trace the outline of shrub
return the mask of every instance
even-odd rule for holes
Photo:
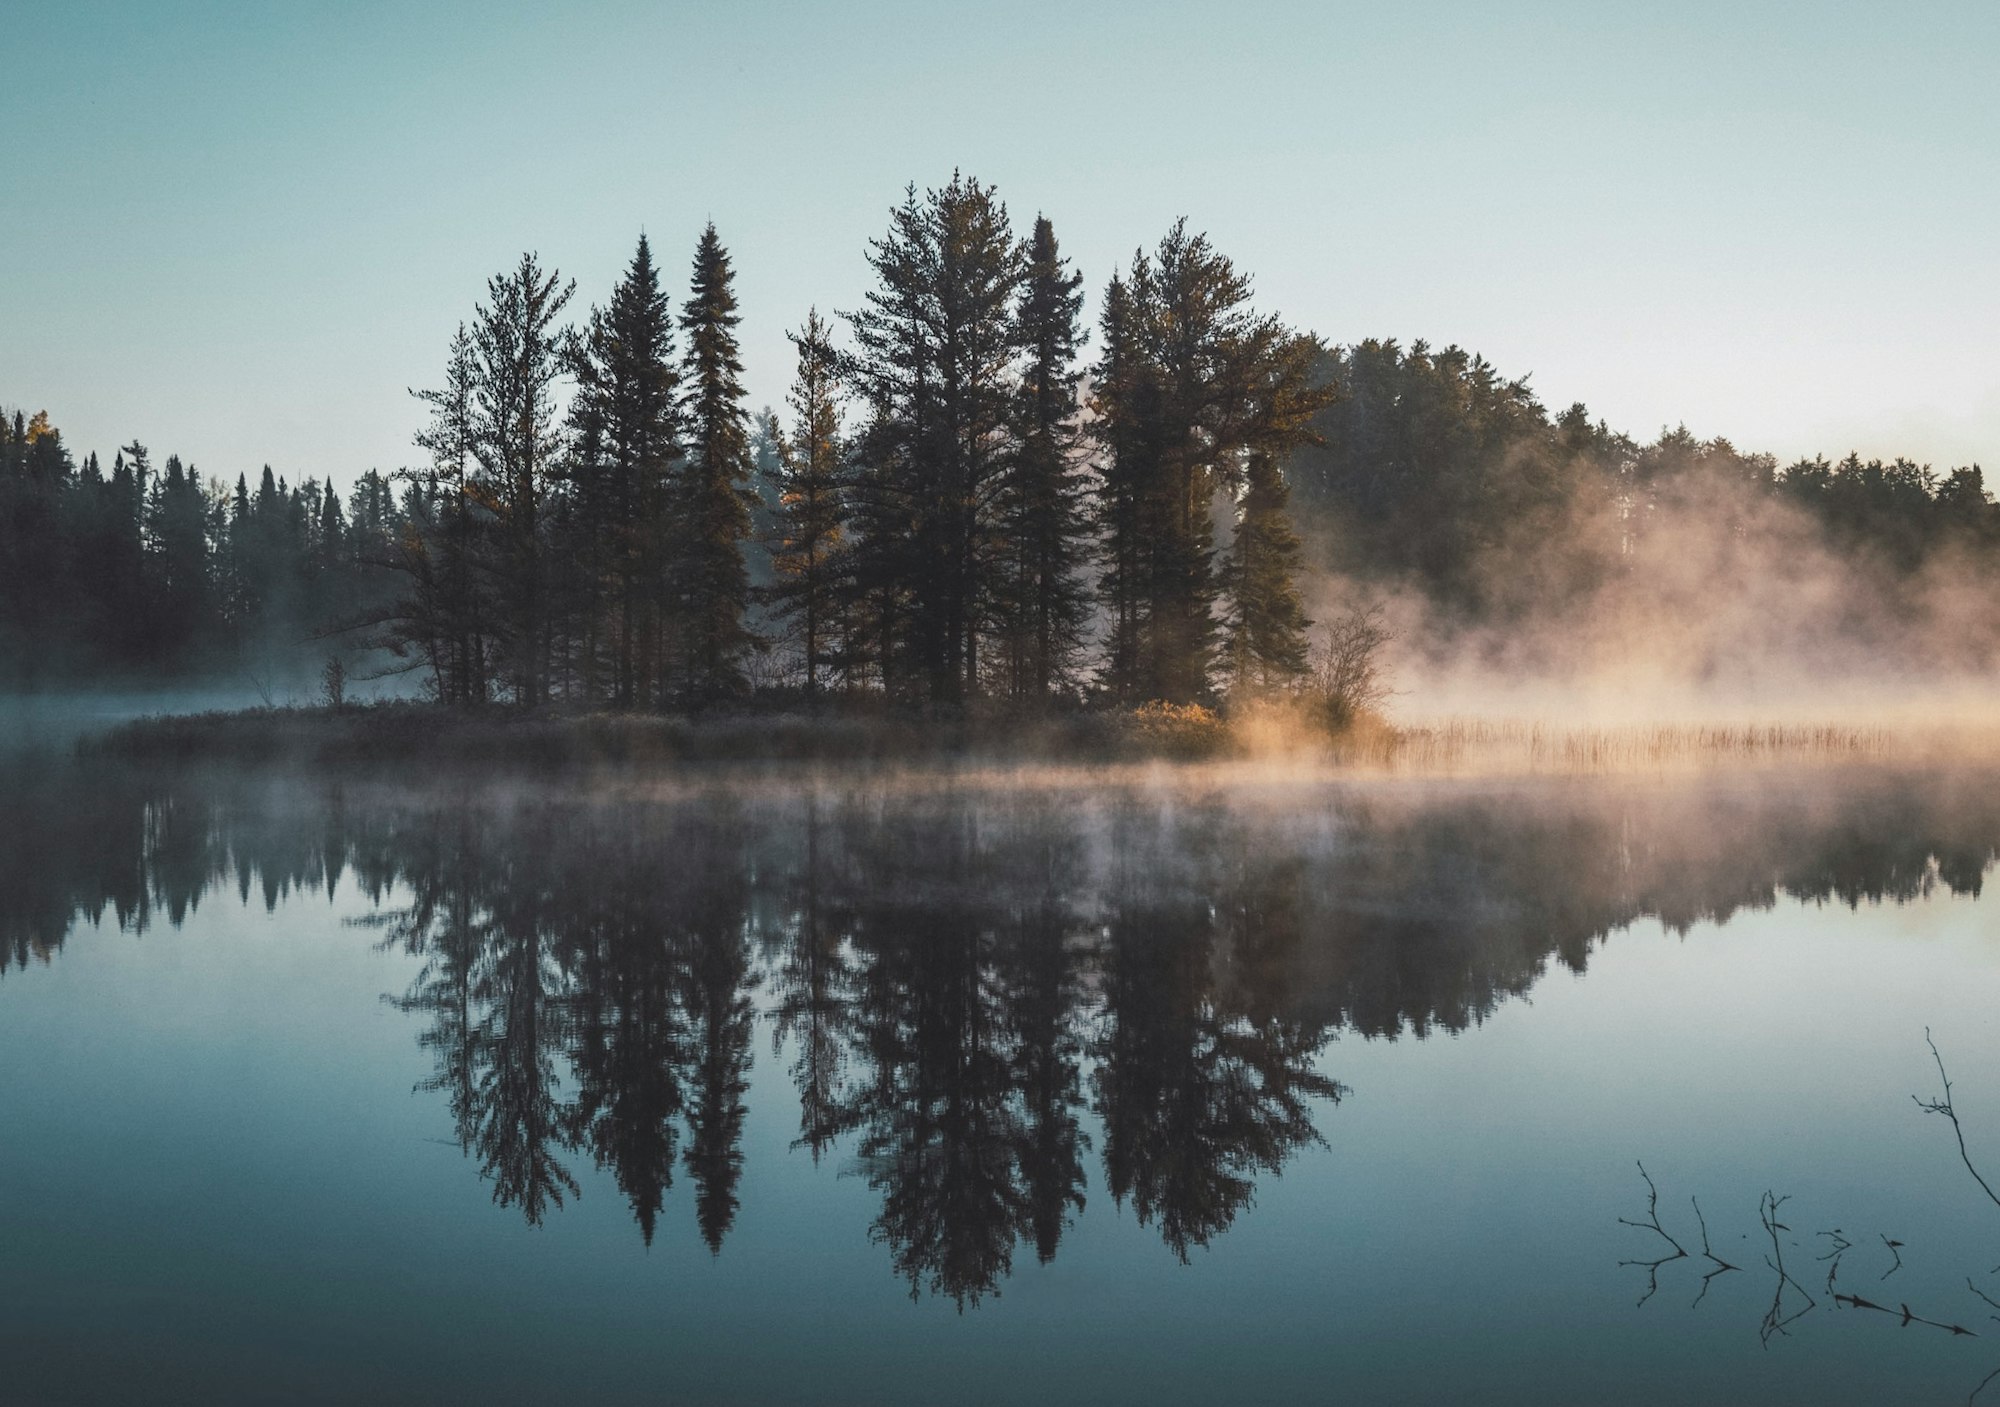
[[[1350,607],[1324,627],[1321,640],[1311,654],[1309,673],[1301,691],[1329,730],[1338,733],[1350,728],[1363,715],[1377,713],[1393,692],[1381,665],[1381,652],[1395,637],[1384,623],[1380,606]]]
[[[1228,730],[1217,714],[1198,704],[1177,705],[1156,700],[1133,710],[1127,720],[1127,733],[1144,753],[1183,758],[1212,756],[1224,749],[1229,739]]]

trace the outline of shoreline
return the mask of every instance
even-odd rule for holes
[[[81,735],[70,750],[77,759],[111,764],[401,768],[427,773],[476,768],[534,774],[706,775],[731,770],[923,772],[968,777],[1016,773],[1143,774],[1149,770],[1206,771],[1261,785],[1336,779],[1642,775],[1708,771],[1766,772],[1773,768],[2000,761],[2000,733],[1939,725],[1927,728],[1795,723],[1625,725],[1612,727],[1458,718],[1401,726],[1371,715],[1338,733],[1313,725],[1299,709],[1270,704],[1225,715],[1164,705],[1034,715],[975,710],[947,717],[900,713],[739,712],[709,715],[531,713],[499,707],[466,713],[427,703],[397,702],[329,707],[266,708],[143,717]]]

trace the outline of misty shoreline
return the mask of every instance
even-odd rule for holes
[[[2000,757],[2000,737],[1983,727],[1824,722],[1661,722],[1600,726],[1552,721],[1446,718],[1399,724],[1373,714],[1334,730],[1281,703],[1220,713],[1162,705],[1056,714],[969,710],[954,713],[743,711],[702,716],[555,712],[495,708],[469,713],[400,702],[330,707],[259,708],[139,717],[77,732],[67,750],[81,760],[110,765],[234,765],[283,768],[396,767],[412,777],[470,767],[509,773],[646,777],[780,768],[799,781],[818,770],[943,774],[961,778],[1066,772],[1089,776],[1148,771],[1211,772],[1254,784],[1342,777],[1575,776],[1919,763],[1952,765]]]

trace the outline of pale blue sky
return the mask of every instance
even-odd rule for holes
[[[778,404],[792,367],[783,333],[807,312],[855,307],[867,280],[862,251],[906,183],[940,184],[956,166],[998,185],[1022,228],[1044,210],[1097,294],[1110,271],[1183,212],[1255,276],[1260,303],[1337,342],[1375,335],[1462,343],[1532,383],[1553,407],[1581,399],[1621,428],[1648,435],[1673,421],[1783,455],[1906,452],[1941,464],[2000,457],[2000,4],[1142,4],[328,4],[113,4],[0,0],[0,289],[0,403],[48,408],[76,448],[106,451],[135,436],[226,477],[268,462],[295,478],[404,464],[420,413],[403,388],[434,383],[447,339],[492,274],[528,247],[579,281],[578,305],[604,298],[642,225],[680,288],[700,226],[711,217],[736,258],[752,396]]]

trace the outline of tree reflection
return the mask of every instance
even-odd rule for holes
[[[583,1190],[592,1164],[626,1201],[650,1246],[686,1173],[685,1225],[718,1255],[738,1222],[757,1021],[768,1020],[776,1085],[797,1101],[797,1150],[863,1176],[877,1201],[870,1232],[912,1294],[968,1306],[999,1290],[1023,1246],[1047,1263],[1087,1204],[1092,1178],[1183,1260],[1224,1233],[1321,1129],[1344,1090],[1322,1066],[1335,1031],[1393,1038],[1466,1028],[1558,963],[1581,971],[1604,936],[1648,913],[1674,928],[1791,896],[1813,902],[1876,902],[1979,889],[2000,837],[2000,790],[1954,779],[1864,776],[1822,786],[1329,791],[1270,804],[1221,792],[1069,792],[963,784],[900,789],[859,777],[790,796],[724,788],[653,799],[443,783],[412,789],[328,776],[315,781],[91,775],[46,768],[0,789],[0,970],[52,960],[77,922],[108,912],[126,930],[176,925],[214,890],[272,909],[299,893],[358,895],[387,947],[420,960],[416,977],[391,1002],[417,1019],[432,1091],[498,1202],[538,1225]]]
[[[1027,1219],[1028,1202],[1015,1166],[1024,1127],[1013,1078],[1014,1052],[999,969],[998,910],[1007,903],[1007,879],[981,834],[981,817],[970,811],[849,813],[848,849],[856,864],[857,904],[852,937],[864,967],[847,1025],[863,1076],[842,1103],[838,1125],[856,1131],[858,1160],[883,1203],[872,1234],[889,1247],[893,1266],[917,1294],[923,1287],[963,1305],[980,1301],[1010,1270],[1013,1244]]]
[[[1228,1228],[1254,1195],[1256,1173],[1277,1174],[1296,1150],[1319,1139],[1308,1102],[1313,1096],[1337,1103],[1344,1089],[1312,1066],[1331,1033],[1277,1014],[1285,967],[1274,958],[1299,941],[1298,908],[1282,892],[1288,866],[1254,866],[1224,877],[1214,901],[1156,884],[1157,867],[1124,873],[1109,929],[1105,962],[1105,1020],[1093,1085],[1105,1134],[1105,1178],[1115,1201],[1129,1200],[1141,1224],[1156,1225],[1164,1242],[1182,1260]],[[1218,850],[1213,832],[1194,853],[1206,859]],[[1232,955],[1228,937],[1245,949]]]

